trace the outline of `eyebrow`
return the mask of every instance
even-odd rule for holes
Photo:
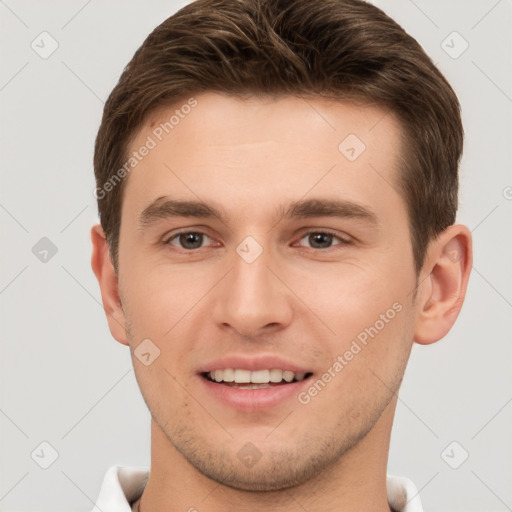
[[[282,205],[276,210],[274,219],[277,223],[283,219],[325,217],[349,218],[362,220],[372,224],[378,225],[377,216],[370,208],[350,201],[331,199],[311,199],[291,202],[287,205]],[[159,197],[140,213],[139,222],[141,229],[146,228],[162,219],[177,217],[186,217],[212,219],[216,219],[227,225],[228,221],[224,210],[202,201],[173,199],[168,197]]]

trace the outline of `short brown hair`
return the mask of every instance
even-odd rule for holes
[[[397,177],[397,185],[407,205],[416,273],[421,269],[429,242],[456,220],[458,189],[458,168],[463,146],[463,130],[457,97],[447,81],[416,41],[380,9],[362,0],[198,0],[181,9],[158,26],[135,53],[106,102],[95,145],[94,168],[98,190],[111,181],[126,162],[129,144],[149,114],[159,107],[175,104],[192,95],[212,91],[238,96],[257,95],[288,95],[362,101],[383,107],[396,115],[401,124],[404,147],[403,162]],[[101,224],[105,232],[113,265],[118,272],[118,251],[124,179],[106,194],[97,195]]]

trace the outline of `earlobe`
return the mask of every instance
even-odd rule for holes
[[[102,301],[111,334],[117,341],[125,345],[129,344],[127,339],[124,314],[119,294],[118,278],[115,272],[110,258],[109,251],[104,232],[100,224],[96,224],[91,229],[92,251],[91,266],[100,286]]]
[[[462,225],[451,225],[430,245],[425,261],[424,269],[428,269],[428,274],[421,277],[417,305],[417,312],[414,341],[420,344],[431,344],[442,338],[449,332],[460,312],[465,296],[470,273],[472,266],[472,241],[471,234],[467,227]]]

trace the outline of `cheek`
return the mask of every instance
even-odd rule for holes
[[[378,378],[386,382],[394,382],[397,375],[402,373],[412,344],[413,330],[413,320],[412,298],[409,293],[411,284],[407,276],[400,275],[390,279],[381,265],[374,273],[369,267],[363,268],[353,266],[334,278],[331,272],[324,282],[322,276],[317,276],[315,287],[316,304],[312,309],[320,312],[321,319],[335,334],[329,336],[324,348],[323,361],[325,370],[335,374],[331,388],[338,391],[341,400],[351,400],[346,395],[347,391],[355,397],[364,396],[377,386],[383,387]],[[329,380],[329,375],[325,375],[325,380]]]
[[[304,302],[330,329],[334,336],[341,344],[352,338],[365,329],[369,328],[378,322],[378,329],[382,330],[381,324],[384,320],[387,327],[398,314],[397,310],[405,307],[404,302],[412,286],[413,281],[408,279],[404,274],[395,273],[391,265],[385,267],[382,262],[378,265],[347,264],[336,266],[326,266],[324,271],[321,267],[312,272],[304,275],[301,280],[296,280],[297,295],[304,298]]]
[[[179,417],[190,417],[191,396],[184,388],[185,381],[179,373],[180,364],[179,354],[169,352],[168,347],[160,345],[162,349],[159,356],[148,367],[143,364],[133,355],[133,363],[137,382],[148,408],[162,426],[173,418],[179,410]]]
[[[208,279],[190,278],[190,272],[177,268],[159,266],[143,272],[132,271],[129,282],[124,282],[125,312],[130,328],[130,340],[133,362],[138,382],[145,395],[152,396],[161,396],[164,401],[173,400],[182,404],[186,398],[179,384],[184,379],[183,372],[187,365],[187,359],[194,344],[193,328],[195,308],[211,287],[211,272]],[[151,364],[146,366],[137,358],[138,346],[142,347],[143,340],[149,347],[149,353],[158,355]]]
[[[353,321],[352,327],[356,332],[355,336],[338,337],[337,343],[331,347],[332,353],[323,370],[298,398],[303,414],[312,417],[322,417],[326,411],[331,411],[332,422],[341,428],[353,428],[357,430],[373,424],[389,402],[398,387],[403,375],[412,343],[412,332],[409,312],[404,305],[388,322],[366,324],[358,317],[357,322],[361,325],[356,328]]]
[[[148,272],[132,272],[129,277],[130,281],[124,283],[123,294],[126,298],[126,313],[130,318],[134,333],[144,337],[159,339],[166,339],[171,336],[174,328],[178,326],[180,322],[200,301],[211,287],[212,276],[202,278],[178,267],[167,267],[160,266],[151,268]]]

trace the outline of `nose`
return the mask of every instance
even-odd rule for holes
[[[269,334],[285,327],[291,322],[293,316],[292,301],[293,295],[284,283],[286,280],[280,274],[268,251],[264,250],[255,261],[248,262],[235,251],[232,260],[232,267],[217,288],[213,317],[218,326],[225,329],[230,327],[243,336],[252,337],[264,334]]]

